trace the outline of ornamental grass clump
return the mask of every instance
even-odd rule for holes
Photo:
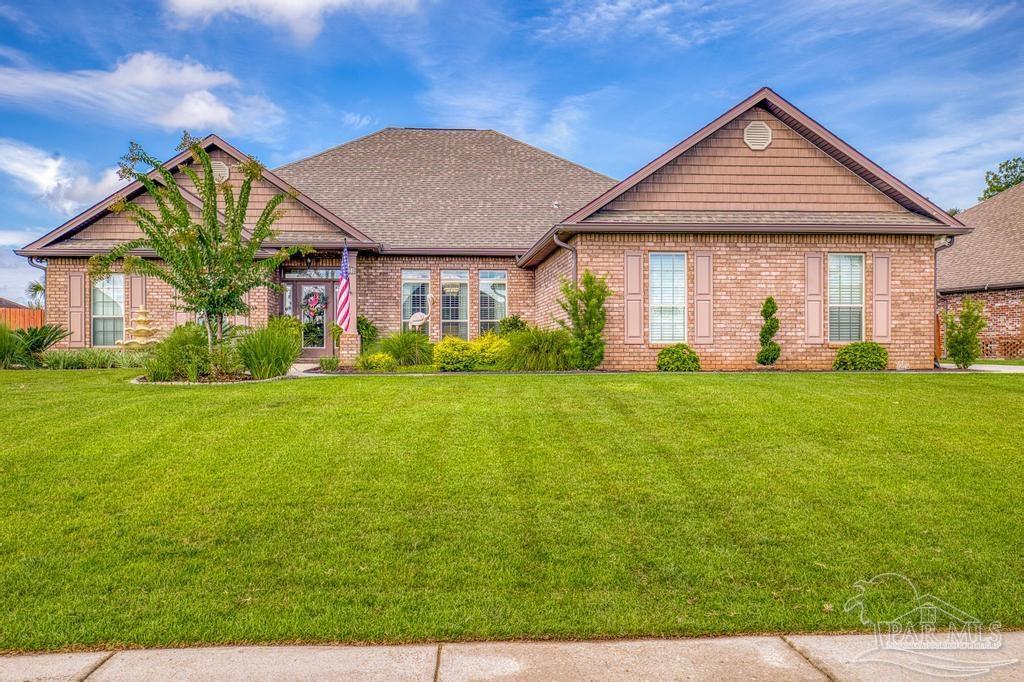
[[[779,329],[780,324],[776,314],[778,307],[774,298],[770,296],[765,299],[760,313],[764,323],[759,333],[760,349],[756,357],[757,364],[764,366],[771,366],[778,360],[781,353],[781,346],[773,340]]]
[[[281,326],[269,326],[255,329],[237,342],[238,357],[254,379],[267,379],[285,375],[301,354],[301,345],[298,338],[287,329]]]
[[[948,312],[943,314],[943,319],[945,331],[945,342],[947,355],[955,364],[958,368],[966,369],[976,362],[981,356],[982,350],[979,336],[981,332],[987,325],[983,312],[983,304],[969,297],[963,300],[959,316]]]
[[[696,372],[701,370],[699,356],[688,344],[680,343],[662,349],[658,354],[656,366],[659,371],[674,372]]]
[[[833,366],[833,370],[848,371],[878,371],[885,370],[888,365],[888,352],[884,346],[874,342],[856,342],[843,346],[837,353]]]
[[[0,323],[0,369],[6,369],[25,364],[25,350],[22,338],[6,325]]]
[[[406,331],[393,334],[380,340],[380,350],[389,355],[401,366],[424,365],[432,364],[432,354],[433,348],[426,334],[415,331]]]
[[[339,358],[335,356],[326,356],[320,358],[318,363],[321,371],[327,373],[335,372],[338,368],[340,363]]]
[[[573,369],[572,336],[563,329],[544,330],[534,326],[526,330],[513,333],[503,337],[508,344],[502,351],[496,364],[498,368],[513,371],[565,371]]]

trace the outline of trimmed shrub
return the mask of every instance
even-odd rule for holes
[[[656,366],[659,371],[674,372],[696,372],[701,370],[699,356],[690,346],[684,343],[680,343],[662,349],[658,354]]]
[[[513,333],[503,338],[507,341],[507,345],[501,352],[497,365],[501,369],[516,371],[565,371],[573,368],[572,345],[572,336],[566,331],[561,329],[547,330],[533,327],[526,330]]]
[[[602,334],[606,319],[604,304],[611,292],[604,277],[598,277],[589,270],[585,270],[578,284],[564,279],[561,288],[562,298],[558,303],[567,315],[568,321],[559,320],[559,324],[572,334],[571,361],[573,367],[583,370],[590,370],[599,366],[603,359],[605,345]]]
[[[955,363],[958,368],[965,369],[969,367],[979,359],[982,351],[979,337],[980,333],[987,325],[983,312],[983,304],[970,297],[964,299],[958,316],[944,312],[943,319],[945,330],[945,341],[947,356]]]
[[[41,361],[44,367],[48,369],[61,370],[84,369],[85,365],[79,352],[72,350],[55,349],[47,351],[42,354]]]
[[[474,370],[478,363],[479,355],[469,342],[457,337],[449,336],[441,340],[433,349],[433,361],[438,370],[445,372],[462,372]]]
[[[20,365],[26,364],[24,343],[21,336],[4,324],[0,324],[0,369],[5,369]]]
[[[173,328],[169,335],[154,348],[150,357],[145,363],[146,376],[148,381],[183,381],[209,372],[209,351],[207,345],[206,330],[198,324],[190,323]]]
[[[356,368],[364,371],[393,372],[397,370],[399,365],[393,356],[385,352],[358,355],[356,362]]]
[[[389,355],[401,366],[420,365],[432,364],[432,346],[427,335],[416,331],[407,331],[393,334],[381,340],[380,345],[381,351]]]
[[[380,337],[379,330],[374,323],[364,316],[360,315],[357,318],[357,333],[359,334],[361,342],[361,349],[367,348],[377,342]]]
[[[246,369],[237,350],[237,344],[232,342],[224,342],[214,347],[209,359],[209,378],[219,381],[238,379],[244,375]]]
[[[844,346],[838,351],[833,366],[833,370],[852,371],[874,371],[885,370],[888,364],[888,352],[884,346],[874,342],[856,342]]]
[[[339,358],[335,356],[327,356],[319,358],[319,366],[322,372],[335,372],[339,366]]]
[[[238,355],[242,363],[254,379],[265,379],[285,375],[301,354],[301,346],[298,335],[283,324],[268,325],[267,327],[257,328],[238,341],[237,348]]]
[[[530,326],[518,315],[511,315],[503,318],[498,322],[497,335],[507,335],[513,333],[527,330]]]
[[[763,366],[770,366],[777,361],[781,353],[781,346],[772,339],[778,331],[780,325],[776,315],[778,307],[774,298],[770,296],[765,299],[761,309],[761,315],[764,322],[759,334],[759,339],[761,347],[756,357],[756,362]]]
[[[477,356],[477,368],[492,368],[496,366],[505,350],[508,346],[508,340],[492,332],[483,335],[469,342],[470,346],[475,352]]]

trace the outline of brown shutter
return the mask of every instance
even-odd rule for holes
[[[891,299],[890,295],[891,277],[891,260],[889,254],[873,254],[873,307],[872,312],[873,338],[876,342],[887,343],[891,341]]]
[[[146,307],[146,281],[144,276],[132,275],[129,280],[130,290],[130,306],[129,310],[130,314],[130,319],[134,319],[138,309]]]
[[[822,253],[810,253],[805,255],[805,342],[810,343],[820,343],[824,342],[823,321],[823,266],[824,258]]]
[[[695,325],[694,344],[710,344],[713,340],[713,260],[711,252],[695,252],[694,256],[695,284],[694,291]]]
[[[84,272],[73,272],[68,274],[68,317],[69,347],[77,348],[86,347],[86,329],[85,290],[86,277]]]
[[[626,252],[624,258],[624,285],[625,315],[624,344],[643,344],[643,254],[639,252]]]

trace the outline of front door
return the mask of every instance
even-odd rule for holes
[[[301,324],[302,358],[315,358],[333,354],[332,344],[329,327],[334,315],[333,281],[304,281],[290,283],[294,312]]]

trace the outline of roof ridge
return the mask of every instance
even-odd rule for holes
[[[291,161],[271,169],[276,172],[294,165],[323,155],[348,145],[368,139],[372,137],[397,128],[390,126],[385,127],[355,138],[337,144],[322,150]]]
[[[1008,196],[1012,193],[1019,190],[1024,187],[1024,182],[1021,182],[1002,191],[992,196],[980,201],[974,205],[962,211],[961,213],[965,214],[991,202],[1001,197]]]
[[[518,139],[496,129],[485,129],[484,132],[490,132],[510,140],[518,144],[532,149],[550,157],[569,164],[612,182],[618,182],[617,179],[594,170],[588,167],[542,148],[527,142]]]

